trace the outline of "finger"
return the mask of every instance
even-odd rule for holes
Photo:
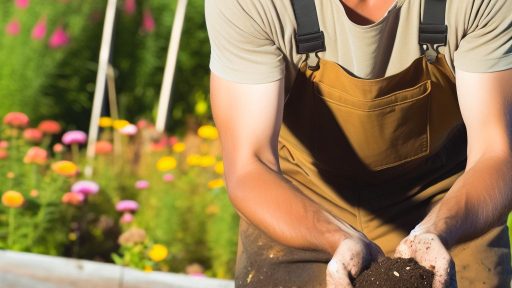
[[[409,246],[407,242],[402,241],[398,246],[396,250],[395,251],[394,257],[397,258],[411,258],[413,257],[412,252],[412,247]]]
[[[353,288],[352,284],[349,277],[349,273],[341,263],[334,259],[328,263],[326,277],[327,288]]]
[[[451,275],[454,271],[454,267],[452,270],[451,263],[452,263],[451,259],[445,259],[447,260],[442,260],[437,262],[437,267],[434,268],[434,270],[435,276],[434,274],[433,288],[442,288],[451,287]]]

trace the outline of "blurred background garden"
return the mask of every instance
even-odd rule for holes
[[[109,262],[149,271],[168,271],[221,278],[232,278],[236,253],[238,218],[227,197],[223,179],[223,166],[216,127],[212,126],[208,95],[209,71],[209,45],[204,19],[203,0],[190,0],[186,12],[165,134],[158,132],[154,125],[170,35],[177,4],[177,0],[118,0],[109,60],[113,69],[109,85],[115,86],[116,112],[113,116],[112,102],[105,100],[102,105],[98,141],[94,146],[95,160],[91,164],[85,154],[92,108],[105,13],[107,1],[77,0],[0,0],[0,119],[0,191],[2,198],[0,209],[0,249],[5,249]],[[87,177],[84,171],[92,167],[92,177]]]

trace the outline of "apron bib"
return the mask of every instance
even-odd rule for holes
[[[458,103],[454,76],[443,55],[437,52],[438,47],[445,45],[447,28],[444,24],[444,1],[426,0],[422,24],[420,28],[420,44],[424,53],[400,73],[378,79],[370,80],[356,78],[337,63],[319,58],[319,52],[324,51],[323,33],[319,28],[314,0],[293,0],[298,27],[297,38],[298,52],[308,55],[302,65],[290,94],[285,103],[278,148],[281,172],[303,193],[326,210],[364,233],[388,254],[392,254],[398,244],[426,215],[430,207],[444,196],[465,168],[467,142],[465,129]],[[241,221],[239,255],[237,262],[237,287],[325,287],[325,265],[331,258],[323,253],[287,248],[275,242],[249,223]],[[503,225],[480,238],[451,251],[456,264],[459,287],[504,287],[510,283],[510,255],[507,229]],[[480,253],[469,254],[476,250]]]

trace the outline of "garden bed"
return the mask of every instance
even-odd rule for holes
[[[117,265],[96,262],[92,261],[74,259],[3,250],[0,253],[0,282],[4,287],[17,288],[87,288],[91,287],[100,288],[140,288],[144,287],[161,288],[198,288],[202,287],[217,288],[234,288],[234,281],[214,279],[205,277],[193,277],[182,274],[158,272],[145,272]]]

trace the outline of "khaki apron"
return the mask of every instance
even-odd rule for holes
[[[458,104],[454,76],[443,55],[439,53],[435,61],[427,61],[426,55],[418,58],[400,73],[379,79],[369,80],[356,78],[336,63],[321,59],[318,70],[308,68],[307,62],[302,65],[290,94],[284,105],[283,121],[278,145],[280,165],[283,175],[308,197],[333,215],[353,226],[382,248],[388,256],[392,256],[397,245],[427,214],[433,204],[441,199],[463,172],[466,162],[466,133]],[[236,287],[325,287],[326,267],[331,258],[323,252],[290,248],[274,241],[253,225],[241,219],[236,272]],[[459,287],[511,287],[510,246],[507,227],[503,224],[475,240],[455,247],[450,252],[455,261]]]

